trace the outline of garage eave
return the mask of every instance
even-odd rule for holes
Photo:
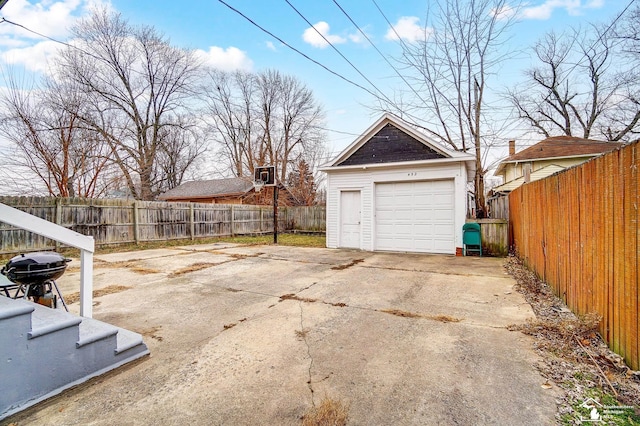
[[[329,166],[320,167],[319,170],[327,173],[354,170],[352,171],[372,169],[384,169],[403,168],[415,166],[424,166],[441,164],[460,163],[465,163],[468,171],[475,172],[475,158],[470,155],[465,155],[464,157],[460,156],[449,158],[444,158],[414,161],[409,161],[386,163],[376,163],[361,165]]]

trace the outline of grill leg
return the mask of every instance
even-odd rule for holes
[[[51,282],[53,286],[54,286],[57,293],[60,301],[61,301],[63,306],[67,312],[69,312],[68,308],[64,299],[57,285],[53,279]]]

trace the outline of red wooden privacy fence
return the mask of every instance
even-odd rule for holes
[[[611,348],[623,357],[629,366],[636,370],[640,369],[639,342],[639,293],[638,256],[639,246],[638,209],[640,205],[638,183],[638,169],[640,165],[640,144],[636,142],[611,153],[542,180],[523,185],[509,195],[509,206],[516,251],[526,264],[554,289],[555,293],[578,315],[594,312],[601,314],[600,332]]]

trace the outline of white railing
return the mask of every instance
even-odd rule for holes
[[[0,221],[7,223],[11,225],[43,236],[70,246],[80,249],[81,253],[80,260],[80,315],[88,318],[92,318],[93,258],[93,254],[95,250],[95,246],[93,237],[81,234],[9,206],[0,203]]]

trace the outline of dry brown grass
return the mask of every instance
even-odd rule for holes
[[[121,292],[126,290],[131,289],[131,287],[119,285],[112,285],[101,289],[93,290],[93,296],[94,298],[110,294]],[[72,304],[78,302],[80,298],[79,292],[75,292],[68,295],[64,296],[64,299],[67,304]]]
[[[419,318],[423,316],[421,314],[405,311],[403,311],[395,309],[385,309],[379,311],[385,313],[390,314],[396,316],[408,318]]]
[[[528,319],[525,324],[508,326],[509,330],[516,330],[537,338],[539,348],[543,348],[566,358],[576,358],[576,339],[582,344],[586,346],[591,346],[592,340],[598,338],[598,325],[602,317],[596,313],[591,313],[580,317],[571,316],[566,318],[541,317],[536,319]]]
[[[317,301],[317,299],[307,298],[301,297],[294,294],[286,294],[281,296],[280,297],[280,301],[289,300],[293,300],[305,302],[309,303],[313,303]]]
[[[126,268],[136,273],[143,274],[151,274],[162,273],[159,270],[151,268],[141,267],[137,263],[140,259],[131,259],[133,260],[114,262],[105,262],[94,266],[97,268]]]
[[[517,280],[516,288],[533,308],[537,318],[522,324],[508,326],[509,330],[518,330],[533,337],[534,347],[544,360],[536,365],[547,381],[551,381],[563,391],[562,397],[558,400],[559,408],[557,419],[562,420],[562,424],[577,424],[585,413],[580,413],[580,404],[588,398],[606,399],[608,405],[619,404],[623,405],[640,406],[640,374],[631,370],[625,365],[622,357],[612,352],[607,346],[598,332],[598,327],[601,317],[596,313],[579,316],[574,315],[559,298],[555,296],[552,289],[524,266],[516,257],[510,257],[506,264],[507,272]],[[615,424],[639,424],[636,419],[628,423]]]
[[[302,418],[302,426],[343,426],[347,424],[349,409],[349,405],[339,400],[325,397],[318,406],[312,407]]]
[[[428,319],[445,323],[454,322],[460,322],[461,319],[454,317],[446,315],[429,315],[411,312],[394,309],[386,309],[378,311],[396,316],[407,318],[419,318]]]
[[[301,340],[305,339],[309,332],[309,330],[308,329],[305,329],[301,330],[295,330],[296,337]]]
[[[198,262],[200,263],[195,263],[188,266],[175,271],[169,274],[167,278],[173,278],[185,274],[198,271],[212,267],[217,265],[216,263],[202,262]]]
[[[360,263],[364,261],[364,259],[354,259],[354,260],[347,264],[335,266],[330,269],[334,270],[343,270],[351,267]]]
[[[433,316],[423,316],[423,318],[431,319],[437,321],[445,323],[454,322],[460,322],[461,320],[462,319],[446,315],[437,315]]]

